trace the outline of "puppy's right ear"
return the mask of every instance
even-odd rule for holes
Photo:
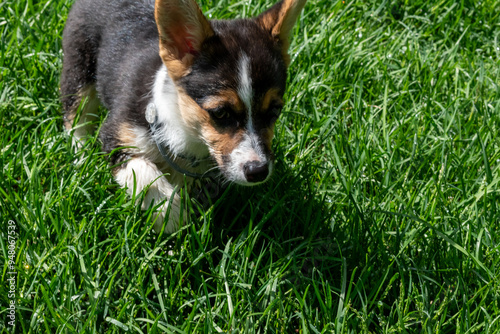
[[[173,80],[177,80],[187,74],[194,58],[199,53],[203,41],[214,34],[210,24],[194,0],[156,0],[155,5],[155,18],[159,33],[160,39],[160,55],[169,73]]]
[[[289,41],[292,29],[302,10],[307,0],[282,0],[260,15],[256,19],[263,29],[269,32],[274,40],[281,46],[282,54],[286,64],[288,65],[290,61],[290,58],[288,54]]]

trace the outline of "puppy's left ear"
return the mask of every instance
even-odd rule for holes
[[[298,17],[306,2],[306,0],[282,0],[256,18],[257,22],[264,30],[268,31],[276,42],[280,44],[283,57],[287,65],[289,64],[290,60],[288,53],[290,34],[293,27]]]

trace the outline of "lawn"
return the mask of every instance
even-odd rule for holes
[[[204,210],[185,193],[182,198],[191,212],[190,223],[173,235],[154,234],[152,210],[143,211],[115,184],[97,135],[78,152],[71,150],[71,139],[64,133],[58,91],[62,55],[61,37],[70,2],[59,0],[4,0],[0,5],[0,278],[0,330],[19,333],[500,333],[500,0],[467,1],[373,1],[309,0],[293,33],[286,105],[277,126],[274,144],[277,164],[271,181],[255,188],[229,187],[215,204]],[[273,0],[199,0],[208,17],[222,19],[255,15],[269,6]]]

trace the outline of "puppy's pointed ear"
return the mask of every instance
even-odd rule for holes
[[[282,0],[256,18],[257,21],[262,28],[270,33],[274,40],[279,43],[282,49],[282,55],[287,65],[289,64],[290,58],[288,54],[289,40],[291,31],[300,13],[306,2],[306,0]]]
[[[160,39],[160,55],[172,79],[176,80],[185,75],[189,70],[194,58],[199,53],[203,41],[214,34],[210,24],[194,0],[156,0],[155,5],[155,18],[159,33]]]

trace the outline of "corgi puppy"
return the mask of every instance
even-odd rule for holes
[[[115,180],[132,195],[145,191],[142,208],[160,204],[157,210],[155,231],[175,232],[186,218],[181,212],[180,187],[192,188],[196,179],[217,175],[227,182],[250,186],[265,182],[271,175],[273,168],[273,155],[271,147],[275,123],[281,112],[290,57],[287,52],[290,34],[306,0],[282,0],[256,18],[229,20],[207,20],[194,0],[77,0],[69,14],[63,36],[63,67],[61,79],[61,92],[65,127],[79,144],[92,129],[100,103],[110,112],[100,131],[103,150],[109,153]]]

